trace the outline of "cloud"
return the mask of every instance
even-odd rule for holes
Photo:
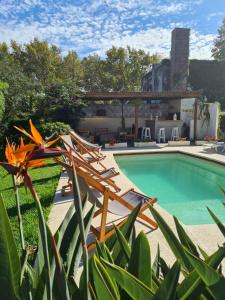
[[[46,40],[59,46],[65,55],[67,50],[72,48],[78,52],[81,56],[90,53],[98,53],[102,56],[112,45],[125,47],[129,45],[135,48],[140,48],[151,53],[157,53],[167,57],[169,56],[171,35],[171,29],[176,26],[181,27],[194,24],[189,17],[194,11],[196,7],[200,5],[203,1],[185,0],[187,1],[175,0],[129,0],[125,1],[119,0],[87,0],[68,2],[61,0],[29,0],[19,1],[17,6],[14,0],[3,0],[1,5],[0,16],[0,42],[6,41],[8,43],[13,39],[20,43],[24,43],[28,42],[35,37]],[[210,34],[204,35],[194,30],[191,37],[191,57],[210,58],[210,50],[214,36]],[[188,17],[188,24],[184,22],[184,16]]]

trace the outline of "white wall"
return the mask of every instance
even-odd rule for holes
[[[209,103],[209,108],[210,118],[209,123],[208,125],[205,121],[203,125],[203,118],[201,121],[198,117],[197,124],[197,139],[203,139],[206,137],[217,137],[218,128],[219,120],[219,108],[220,104],[217,102],[213,103]],[[191,120],[190,123],[190,138],[193,139],[194,135],[194,120]]]

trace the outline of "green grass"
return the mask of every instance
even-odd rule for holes
[[[52,202],[57,185],[60,174],[61,167],[50,162],[47,166],[41,168],[31,169],[29,172],[36,190],[40,198],[42,205],[45,218],[47,218],[49,214],[51,208]],[[38,238],[38,223],[36,207],[33,199],[29,190],[24,188],[22,185],[19,189],[20,201],[23,224],[25,242],[31,244],[37,244]],[[12,177],[0,166],[0,192],[3,198],[5,206],[7,210],[14,235],[17,245],[19,242],[19,238],[16,203],[12,186]]]

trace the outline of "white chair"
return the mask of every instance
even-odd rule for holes
[[[142,139],[150,139],[151,141],[151,131],[149,127],[143,127],[142,130],[142,136],[141,134]]]
[[[158,140],[159,144],[161,141],[161,139],[164,144],[165,142],[165,128],[159,128],[158,136]]]
[[[171,138],[172,142],[173,141],[179,138],[179,128],[177,127],[173,127],[172,129]]]

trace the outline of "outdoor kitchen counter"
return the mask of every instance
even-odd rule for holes
[[[166,139],[169,140],[171,139],[172,128],[174,127],[178,127],[179,128],[179,132],[180,136],[182,132],[183,121],[179,120],[146,120],[146,127],[150,127],[151,131],[152,139],[157,139],[158,137],[159,128],[165,128],[165,131]]]

